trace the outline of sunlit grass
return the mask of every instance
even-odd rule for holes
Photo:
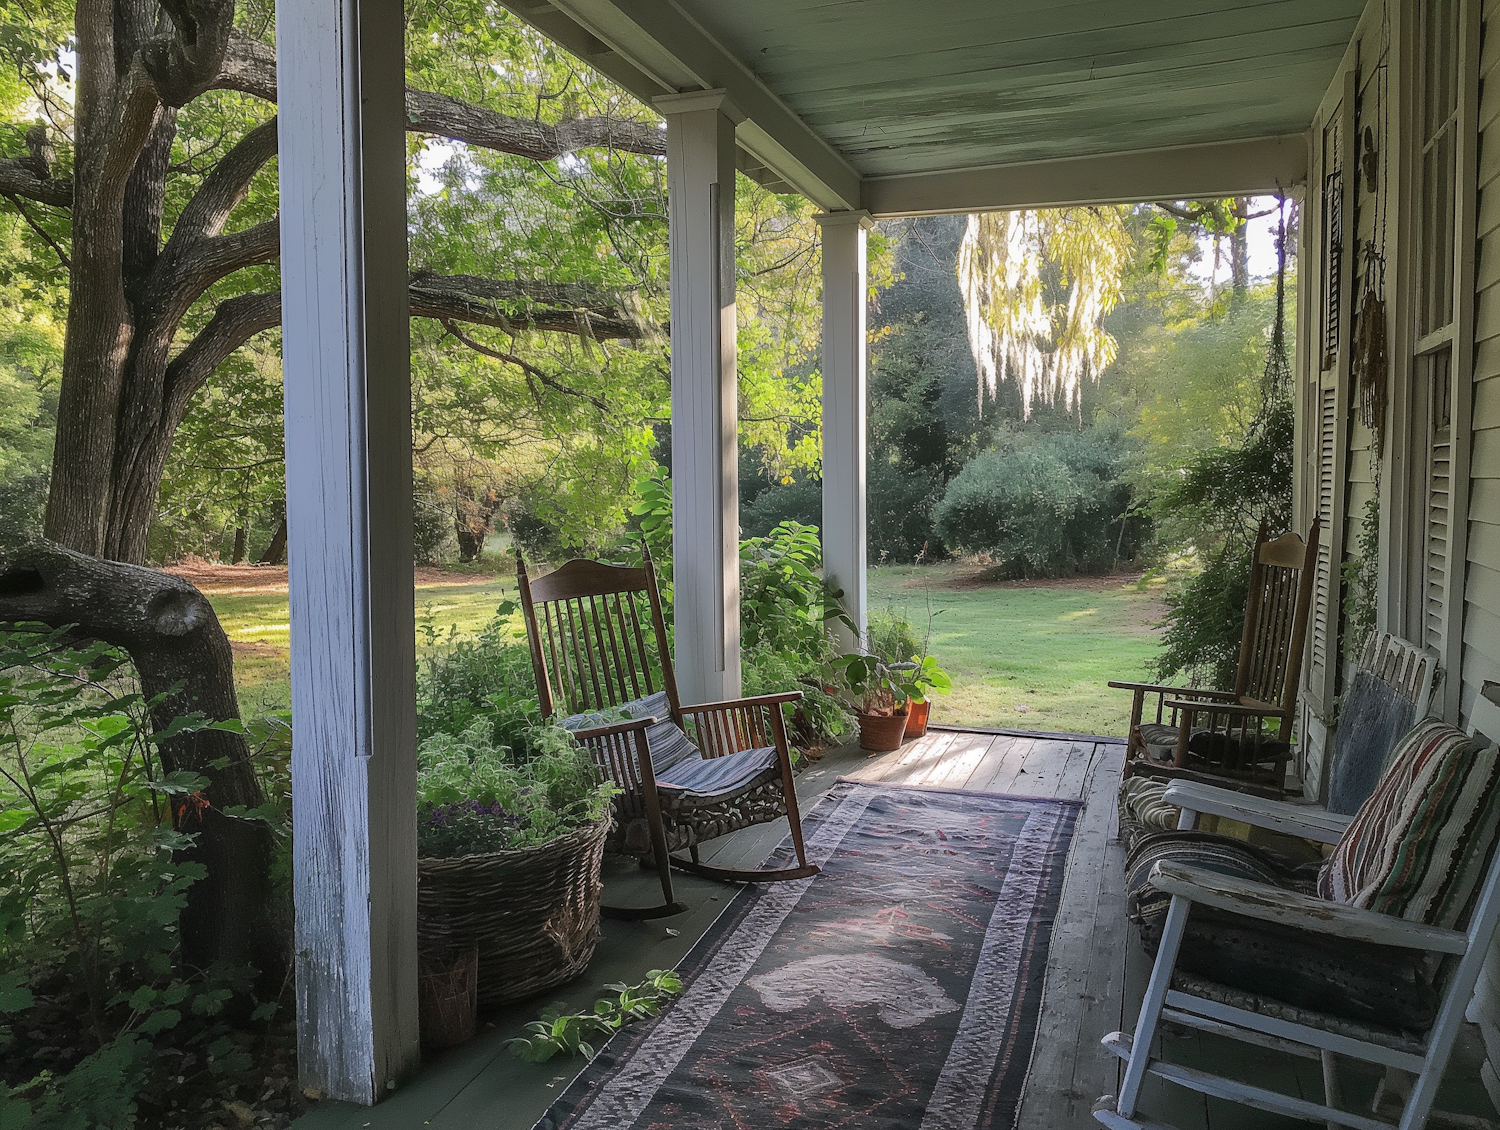
[[[972,571],[953,566],[876,568],[870,571],[871,610],[893,605],[904,608],[921,634],[932,611],[930,651],[954,678],[953,694],[934,699],[933,720],[974,726],[1123,735],[1128,719],[1129,695],[1104,686],[1109,679],[1147,679],[1157,648],[1153,623],[1160,618],[1159,588],[1097,579],[1070,585],[975,584]]]
[[[931,652],[954,678],[954,693],[934,702],[934,720],[976,726],[1071,732],[1123,734],[1129,702],[1127,695],[1104,686],[1109,679],[1147,679],[1157,647],[1152,623],[1160,617],[1159,590],[1113,580],[1031,586],[975,583],[973,569],[938,567],[879,567],[869,573],[872,609],[895,605],[905,608],[920,634],[933,611]],[[235,648],[236,677],[245,714],[289,706],[288,613],[285,593],[208,593]],[[479,631],[502,600],[515,597],[515,582],[507,577],[476,577],[459,583],[419,584],[416,591],[417,647]]]

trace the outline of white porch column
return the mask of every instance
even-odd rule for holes
[[[674,542],[675,666],[682,701],[689,704],[734,698],[740,694],[735,276],[734,236],[735,168],[734,113],[719,90],[659,97],[654,104],[666,118],[670,237],[672,463]]]
[[[822,231],[822,397],[823,555],[825,576],[844,592],[844,606],[863,634],[867,612],[866,491],[866,413],[867,229],[874,225],[868,211],[847,211],[818,215]],[[839,626],[835,633],[844,647],[856,646],[847,629]]]
[[[299,1066],[302,1082],[338,1098],[372,1104],[417,1064],[414,623],[412,577],[410,398],[405,181],[403,10],[401,0],[277,0],[285,422],[291,617],[295,934]]]

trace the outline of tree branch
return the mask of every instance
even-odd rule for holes
[[[612,414],[607,402],[597,396],[571,387],[516,355],[488,347],[460,331],[452,321],[443,321],[444,329],[462,344],[477,353],[512,365],[522,370],[527,376],[554,390],[569,396],[586,400],[604,414]]]
[[[167,366],[165,381],[165,395],[168,402],[168,414],[177,419],[191,397],[224,361],[255,334],[281,323],[281,296],[279,292],[257,293],[236,296],[220,303],[211,319],[198,334]]]
[[[2,194],[11,201],[27,224],[57,255],[62,266],[66,270],[71,269],[70,259],[60,246],[38,223],[31,215],[20,198],[15,194],[7,192]]]
[[[589,339],[638,341],[648,335],[648,328],[602,295],[582,287],[521,281],[500,281],[465,275],[445,276],[420,271],[412,276],[410,288],[411,315],[429,317],[442,321],[459,321],[490,326],[511,332],[530,329],[569,333]]]
[[[579,149],[604,147],[658,157],[665,154],[665,133],[653,122],[597,116],[568,119],[554,125],[506,115],[438,93],[408,88],[406,94],[407,130],[437,136],[480,147],[539,160],[550,160]],[[276,100],[276,64],[273,49],[258,41],[235,35],[213,86],[232,89],[272,102]]]
[[[55,207],[67,208],[73,204],[73,182],[70,178],[56,179],[39,177],[33,169],[31,161],[26,158],[0,158],[0,194],[22,197]]]
[[[504,281],[473,277],[423,274],[413,278],[410,288],[411,315],[436,318],[465,344],[470,344],[450,324],[459,320],[514,331],[527,329],[571,333],[597,338],[639,340],[648,331],[613,305],[584,288],[522,280]],[[169,404],[168,414],[185,409],[187,401],[229,356],[255,334],[281,324],[281,300],[279,292],[243,294],[221,302],[205,327],[167,365],[164,391]],[[217,238],[227,241],[243,238],[243,247],[274,248],[273,220],[242,233]],[[567,386],[536,369],[537,379],[564,393],[589,399],[603,411],[609,411],[606,403]],[[520,307],[503,314],[497,304],[502,297]],[[526,363],[507,354],[500,358],[525,367]],[[483,353],[489,348],[475,343],[470,347]],[[551,309],[538,304],[547,302],[559,303]]]
[[[183,210],[168,242],[168,250],[176,243],[221,233],[232,212],[245,197],[254,177],[278,151],[278,121],[273,117],[249,131],[219,160]]]

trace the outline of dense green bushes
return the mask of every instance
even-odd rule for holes
[[[278,1109],[297,1103],[289,1018],[277,1017],[278,1001],[256,998],[256,969],[225,967],[193,969],[181,960],[177,923],[189,888],[204,875],[204,866],[185,857],[205,781],[190,772],[163,772],[148,712],[123,655],[102,646],[73,646],[58,634],[0,633],[0,873],[7,877],[0,895],[0,1127],[46,1130],[204,1125],[238,1096],[258,1102],[277,1094],[268,1075],[280,1073]],[[250,728],[270,781],[268,793],[284,803],[289,734],[282,719]],[[251,816],[284,826],[278,804]],[[174,721],[175,733],[206,724],[201,718]]]
[[[1122,479],[1130,442],[1117,427],[1106,423],[1078,432],[1001,432],[997,444],[971,461],[950,484],[934,513],[936,528],[948,545],[966,552],[992,554],[1006,576],[1017,578],[1103,572],[1134,558],[1150,528],[1148,522],[1132,510],[1132,489]]]

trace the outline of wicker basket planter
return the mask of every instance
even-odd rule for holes
[[[529,997],[576,977],[588,965],[599,937],[602,852],[611,821],[608,816],[595,824],[534,847],[446,859],[418,859],[418,952],[440,956],[473,945],[478,951],[477,998],[479,1008],[487,1009]]]
[[[887,752],[897,750],[904,740],[907,718],[905,713],[885,715],[868,714],[861,711],[856,711],[859,729],[859,744],[863,750],[878,752]]]

